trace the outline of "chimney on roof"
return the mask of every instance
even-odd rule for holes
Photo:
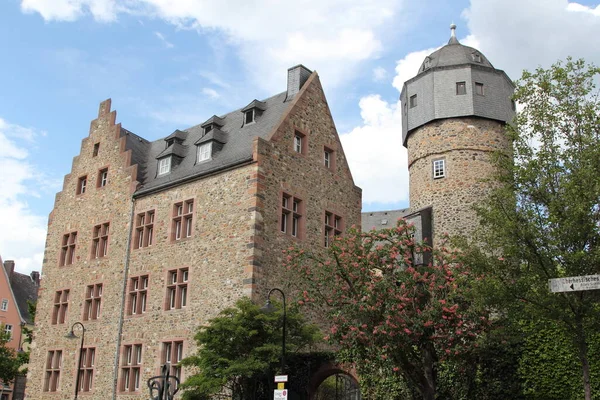
[[[35,284],[37,286],[41,285],[40,284],[40,275],[39,271],[32,271],[30,274],[30,276],[32,280]]]
[[[5,261],[4,262],[4,267],[7,273],[9,278],[11,278],[14,271],[15,264],[14,260],[7,260]]]
[[[303,65],[299,64],[299,65],[292,67],[288,69],[287,92],[286,100],[290,100],[299,92],[310,76],[312,72]]]

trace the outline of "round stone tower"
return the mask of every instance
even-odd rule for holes
[[[515,87],[504,71],[495,68],[482,53],[473,48],[460,44],[455,35],[456,26],[451,24],[451,37],[448,44],[426,57],[416,76],[404,83],[400,98],[403,109],[402,133],[404,145],[407,149],[410,181],[410,204],[412,212],[432,206],[432,225],[433,241],[443,233],[470,236],[477,226],[477,218],[473,208],[474,204],[485,198],[495,183],[491,181],[493,170],[491,154],[498,150],[510,153],[511,147],[503,127],[514,118],[515,112],[511,98]]]

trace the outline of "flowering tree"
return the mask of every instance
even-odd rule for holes
[[[286,251],[288,268],[299,274],[304,289],[301,293],[300,304],[316,308],[328,326],[327,341],[338,349],[341,361],[354,363],[360,375],[389,371],[403,378],[420,392],[424,400],[434,400],[436,392],[436,371],[438,362],[444,359],[461,356],[472,349],[476,338],[489,324],[486,313],[470,301],[471,290],[469,269],[455,262],[455,255],[444,247],[434,252],[430,265],[416,265],[417,256],[431,250],[426,245],[414,243],[413,228],[401,219],[395,228],[366,232],[351,229],[345,237],[337,237],[324,255],[309,253],[300,248],[292,247]],[[370,382],[369,376],[361,382]]]

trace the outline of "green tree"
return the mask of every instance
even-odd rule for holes
[[[0,385],[10,385],[12,382],[19,373],[19,367],[21,366],[21,362],[16,351],[13,349],[6,346],[11,339],[10,334],[5,332],[4,328],[4,324],[0,324]]]
[[[237,400],[266,399],[272,397],[273,379],[280,366],[282,335],[283,311],[279,305],[275,304],[276,311],[272,313],[265,313],[249,299],[245,298],[238,301],[235,306],[224,310],[216,317],[210,320],[207,326],[200,327],[195,337],[198,347],[197,353],[183,360],[181,364],[196,368],[197,372],[186,379],[183,385],[185,399],[207,399],[222,393],[230,393],[232,398]],[[302,315],[298,312],[297,307],[293,306],[287,309],[287,331],[286,352],[290,353],[307,351],[319,341],[319,333],[317,326],[305,323]]]
[[[600,75],[600,69],[587,64],[582,60],[573,61],[570,57],[566,62],[559,62],[548,69],[539,68],[534,72],[525,72],[517,84],[514,99],[523,107],[508,130],[514,148],[514,159],[501,154],[496,157],[499,186],[478,209],[482,227],[474,245],[468,248],[464,261],[477,268],[486,276],[484,283],[485,295],[492,304],[516,320],[552,321],[561,326],[572,342],[581,366],[582,388],[586,400],[591,400],[589,344],[590,334],[598,330],[600,291],[581,291],[570,293],[549,293],[548,279],[598,274],[600,269],[600,105],[594,82]]]
[[[467,267],[454,262],[455,255],[443,247],[433,253],[431,265],[418,265],[419,255],[429,250],[426,246],[416,243],[413,238],[414,229],[401,219],[395,228],[366,232],[351,229],[344,237],[336,237],[326,254],[314,254],[293,246],[287,251],[287,266],[298,273],[298,280],[305,287],[300,302],[316,308],[329,326],[328,340],[338,351],[340,361],[354,363],[360,376],[363,393],[368,393],[370,398],[400,398],[413,388],[426,400],[432,400],[436,397],[438,365],[441,360],[463,357],[473,350],[475,341],[488,324],[485,310],[478,309],[470,300],[470,273]],[[382,384],[387,386],[383,394],[380,389]]]

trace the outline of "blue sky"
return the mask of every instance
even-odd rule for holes
[[[364,211],[408,207],[408,179],[405,150],[401,146],[400,114],[396,105],[402,83],[414,75],[425,56],[448,41],[450,22],[458,24],[457,35],[462,43],[479,48],[495,66],[516,80],[524,69],[546,66],[570,55],[600,64],[600,7],[598,1],[536,0],[305,0],[293,2],[276,0],[250,1],[170,0],[5,0],[0,2],[0,133],[0,255],[5,259],[16,259],[16,269],[25,272],[41,268],[47,219],[55,198],[88,130],[90,121],[96,116],[99,102],[110,97],[119,122],[129,130],[151,140],[243,106],[255,98],[262,99],[285,90],[287,68],[300,63],[319,73],[356,182],[363,190]]]

